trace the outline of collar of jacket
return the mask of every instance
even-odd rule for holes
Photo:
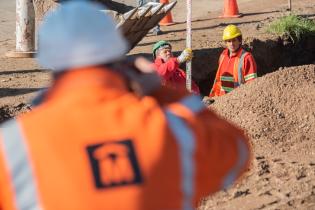
[[[46,94],[44,101],[48,100],[52,98],[61,97],[65,97],[68,95],[81,94],[80,91],[103,90],[114,90],[126,92],[128,91],[127,83],[121,75],[113,70],[108,69],[104,67],[96,66],[98,67],[91,67],[72,69],[66,72],[53,82],[53,85],[47,90]]]
[[[174,59],[178,59],[174,56],[173,56],[169,58],[170,59],[165,62],[162,58],[158,57],[154,60],[154,63],[167,63],[169,60]]]
[[[240,56],[243,48],[240,46],[238,50],[235,52],[230,54],[232,55],[230,56],[229,50],[226,48],[223,53],[224,53],[224,55],[233,58],[231,57],[235,57]]]

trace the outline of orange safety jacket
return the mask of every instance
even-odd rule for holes
[[[221,54],[219,60],[219,65],[214,82],[213,87],[209,95],[210,97],[219,96],[223,95],[230,92],[234,89],[245,83],[257,78],[257,69],[255,61],[251,53],[245,51],[245,50],[241,48],[235,53],[233,53],[230,57],[229,53],[229,49],[225,49]]]
[[[48,91],[43,102],[28,113],[1,125],[0,134],[0,210],[27,210],[31,209],[60,210],[102,210],[106,209],[129,210],[193,209],[202,197],[224,188],[235,181],[246,169],[250,158],[248,139],[244,136],[243,132],[205,108],[198,96],[188,94],[184,91],[173,90],[163,87],[152,95],[140,98],[128,90],[121,76],[113,71],[97,67],[85,68],[87,69],[72,70],[59,77]]]

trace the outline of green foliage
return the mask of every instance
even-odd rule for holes
[[[315,22],[312,20],[295,15],[290,14],[292,15],[285,16],[271,23],[267,31],[283,37],[287,36],[290,37],[293,42],[293,43],[300,40],[303,36],[309,35],[311,34],[315,35]]]

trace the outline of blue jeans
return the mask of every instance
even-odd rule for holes
[[[159,3],[159,0],[137,0],[137,6],[140,7],[149,2],[154,2]]]

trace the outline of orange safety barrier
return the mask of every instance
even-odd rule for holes
[[[238,4],[237,6],[237,1],[235,0],[225,0],[224,2],[224,6],[223,15],[219,17],[224,18],[237,18],[242,16],[243,15],[239,13]]]
[[[169,13],[159,22],[160,25],[165,26],[174,24],[171,12],[167,12]],[[169,4],[169,1],[167,0],[160,0],[160,3],[167,4]]]

